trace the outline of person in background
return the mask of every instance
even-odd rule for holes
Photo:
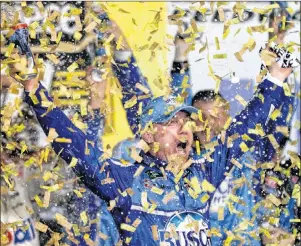
[[[40,246],[39,234],[34,225],[37,218],[33,211],[32,204],[29,198],[27,184],[28,173],[24,165],[24,160],[19,157],[20,153],[19,151],[13,151],[5,148],[2,144],[5,139],[1,138],[1,179],[0,177],[1,186],[1,245]],[[12,171],[14,175],[10,175]]]
[[[201,147],[213,140],[212,139],[220,134],[224,128],[225,124],[229,117],[229,111],[230,107],[228,102],[223,97],[220,93],[215,93],[214,90],[203,90],[196,93],[193,97],[192,101],[192,105],[202,111],[202,117],[205,122],[207,120],[208,130],[204,131],[196,132],[195,136],[195,140],[199,140]]]

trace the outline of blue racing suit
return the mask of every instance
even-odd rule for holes
[[[245,205],[238,203],[233,203],[234,211],[232,207],[226,206],[223,212],[224,214],[222,219],[219,219],[217,213],[211,213],[210,218],[211,226],[219,229],[220,233],[212,236],[212,245],[220,245],[226,240],[227,236],[226,231],[231,231],[236,229],[244,223],[252,219],[252,226],[248,226],[247,230],[239,231],[245,234],[244,236],[247,241],[248,245],[261,245],[261,241],[258,236],[258,232],[261,216],[258,220],[254,220],[251,210],[258,200],[259,196],[258,185],[254,192],[253,185],[254,171],[248,167],[243,166],[241,171],[235,166],[231,180],[243,178],[246,182],[235,186],[235,195],[242,198]],[[126,66],[117,60],[116,65],[113,65],[113,69],[123,89],[123,93],[125,93],[124,102],[134,95],[140,93],[134,86],[136,82],[142,83],[145,87],[149,87],[146,81],[141,74],[139,69],[135,63],[135,60],[132,56],[130,61]],[[174,62],[171,75],[172,79],[171,82],[172,94],[176,96],[186,90],[187,96],[185,102],[190,105],[192,97],[188,67],[181,69],[181,63]],[[270,161],[275,152],[274,148],[268,139],[259,139],[255,145],[257,149],[256,154],[249,151],[243,154],[239,162],[249,164],[253,161],[260,162]],[[288,114],[294,99],[292,97],[287,99],[290,103],[282,105],[281,109],[282,117],[278,117],[275,122],[269,120],[265,125],[270,127],[269,135],[271,133],[280,143],[285,137],[279,132],[275,132],[270,129],[275,129],[275,125],[279,126],[286,125],[285,119]],[[137,146],[139,138],[120,142],[114,149],[113,155],[131,162],[135,162],[130,156],[130,148],[135,147],[139,150]],[[139,118],[135,112],[127,111],[127,114],[129,123],[135,122],[136,125],[139,124]],[[205,151],[198,155],[194,151],[193,159],[200,164],[205,162],[202,156],[207,152]],[[290,216],[282,216],[283,220],[280,220],[281,227],[285,228],[289,221]],[[241,244],[241,240],[233,239],[231,245]],[[222,153],[223,146],[215,148],[216,153]],[[183,91],[183,81],[186,75],[188,78],[184,84],[185,87]],[[132,127],[135,134],[136,127]],[[185,71],[180,74],[180,70]],[[253,193],[249,192],[253,189]],[[259,147],[263,150],[258,150]],[[213,163],[216,162],[214,158]],[[247,233],[247,231],[253,234]]]
[[[46,135],[48,135],[50,128],[54,128],[59,136],[52,144],[55,151],[68,163],[75,160],[76,164],[73,168],[76,173],[86,185],[97,195],[110,204],[109,208],[119,230],[120,236],[124,243],[130,245],[157,245],[161,242],[166,242],[172,245],[188,245],[193,242],[203,245],[210,245],[210,235],[208,231],[210,224],[208,211],[210,200],[215,189],[224,179],[224,173],[230,171],[233,165],[231,159],[239,160],[244,153],[241,147],[245,144],[250,150],[263,137],[255,131],[250,133],[250,129],[255,129],[256,125],[261,125],[264,132],[274,131],[274,125],[266,126],[271,106],[278,108],[289,103],[289,98],[285,95],[282,87],[276,85],[267,79],[258,85],[257,94],[240,114],[236,116],[225,135],[225,140],[219,139],[212,146],[206,156],[204,165],[193,163],[188,169],[175,175],[164,169],[167,163],[147,153],[140,152],[143,159],[141,163],[127,164],[112,158],[104,159],[102,150],[97,147],[81,130],[74,126],[61,110],[55,107],[50,110],[44,106],[44,101],[52,102],[51,98],[41,84],[33,94],[26,93],[25,100],[32,108]],[[248,134],[254,141],[243,140],[243,134]]]

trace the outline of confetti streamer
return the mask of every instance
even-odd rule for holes
[[[36,221],[34,225],[36,229],[44,233],[46,233],[48,229],[48,226],[38,221]]]

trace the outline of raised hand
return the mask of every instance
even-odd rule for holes
[[[107,76],[103,73],[105,73],[105,66],[101,69],[99,69],[102,81],[95,81],[93,78],[93,71],[95,71],[95,67],[93,66],[89,66],[86,71],[87,73],[86,79],[90,84],[91,97],[90,102],[92,109],[99,109],[102,102],[104,101],[106,88],[107,80]]]

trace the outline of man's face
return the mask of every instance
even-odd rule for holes
[[[159,144],[159,149],[154,155],[165,161],[169,161],[176,158],[180,159],[186,162],[188,159],[192,144],[193,140],[193,135],[191,127],[188,126],[191,121],[186,112],[178,112],[172,119],[167,122],[158,124],[154,124],[155,132],[151,135],[151,139],[149,138],[144,140],[149,143],[153,143],[155,142]]]
[[[197,122],[197,126],[199,126],[202,128],[206,127],[205,128],[204,130],[196,132],[195,134],[196,134],[199,140],[202,145],[207,143],[211,141],[211,139],[221,133],[227,120],[229,116],[227,103],[223,103],[219,100],[214,100],[216,101],[209,102],[203,101],[199,101],[195,102],[193,106],[201,110],[202,112],[204,123],[199,120]]]

